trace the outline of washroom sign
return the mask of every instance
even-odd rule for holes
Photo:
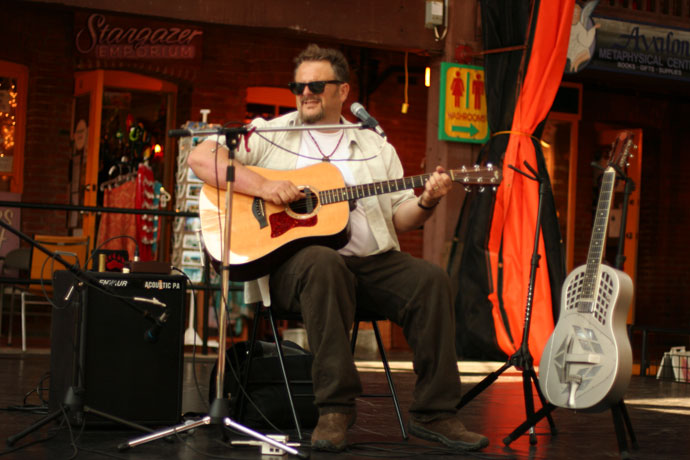
[[[489,137],[485,91],[485,76],[483,67],[444,62],[441,65],[441,74],[439,108],[439,131],[438,135],[440,140],[477,143],[485,143]]]

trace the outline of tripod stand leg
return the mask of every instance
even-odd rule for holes
[[[628,446],[626,434],[626,428],[629,435],[633,449],[639,448],[627,410],[623,400],[621,401],[611,406],[611,411],[618,444],[620,453],[622,458],[630,458],[630,454],[628,450]]]
[[[64,414],[60,408],[52,413],[47,415],[32,425],[28,427],[24,430],[17,434],[8,438],[6,442],[8,446],[13,446],[16,442],[32,432],[40,428],[55,419]]]
[[[540,420],[550,414],[557,406],[547,403],[547,405],[542,407],[539,411],[535,412],[532,417],[531,417],[515,429],[510,435],[503,439],[504,444],[507,446],[513,441],[518,438],[527,430],[531,427],[535,426]]]
[[[628,450],[627,438],[626,436],[624,424],[622,420],[622,416],[619,405],[615,404],[611,406],[611,411],[618,445],[621,458],[626,459],[630,457]]]
[[[523,369],[522,373],[523,393],[525,407],[526,419],[529,420],[534,416],[534,401],[532,391],[532,385],[531,376],[528,369]],[[530,445],[535,445],[537,441],[534,425],[529,426],[529,441]]]
[[[309,458],[309,456],[295,449],[248,428],[231,420],[230,418],[226,417],[224,423],[226,426],[269,444],[290,454],[303,458]]]
[[[184,432],[201,426],[210,424],[211,420],[211,416],[207,416],[197,421],[192,423],[179,425],[177,426],[149,434],[150,435],[145,435],[122,444],[118,445],[118,450],[123,451],[136,446],[143,444],[175,434]]]
[[[627,407],[622,399],[619,404],[620,409],[623,420],[628,431],[632,445],[633,449],[638,450],[639,446],[628,412]]]
[[[144,426],[134,423],[113,415],[106,413],[100,411],[95,409],[88,406],[84,406],[83,411],[86,413],[92,413],[101,417],[141,431],[148,432],[153,432],[153,430]]]
[[[547,406],[548,404],[540,388],[539,382],[535,372],[533,368],[530,370],[530,374],[542,406],[543,407]],[[546,417],[550,427],[550,431],[552,435],[556,435],[557,431],[556,427],[550,412],[546,413]]]
[[[457,406],[457,410],[461,408],[468,403],[478,395],[486,388],[492,384],[500,375],[512,365],[510,362],[506,362],[499,370],[493,372],[488,375],[463,396],[460,402]]]

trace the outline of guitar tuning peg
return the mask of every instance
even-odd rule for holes
[[[472,192],[472,188],[469,186],[464,186],[464,188],[465,192],[469,193]]]
[[[486,168],[489,170],[492,170],[493,168],[493,164],[489,162],[489,163],[486,164]]]
[[[465,165],[462,165],[461,170],[461,171],[465,172],[467,170]]]
[[[477,164],[474,165],[474,170],[477,171],[481,170],[480,169],[480,166]]]
[[[484,186],[480,186],[478,189],[479,192],[482,193],[485,191],[485,187]]]

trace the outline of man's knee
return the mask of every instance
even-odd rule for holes
[[[317,275],[320,273],[331,273],[334,271],[342,271],[347,269],[341,255],[336,251],[328,247],[316,245],[312,245],[301,249],[295,257],[299,258],[299,263],[304,271],[310,271]]]
[[[437,289],[440,287],[450,287],[450,280],[446,272],[442,268],[437,265],[424,260],[419,260],[418,271],[420,282],[424,285]]]

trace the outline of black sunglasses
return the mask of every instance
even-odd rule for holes
[[[298,95],[304,94],[303,93],[305,86],[309,88],[310,92],[314,94],[320,94],[324,92],[326,84],[332,83],[333,84],[340,84],[345,83],[339,80],[329,80],[327,81],[314,81],[306,83],[294,82],[288,83],[288,86],[293,94]]]

